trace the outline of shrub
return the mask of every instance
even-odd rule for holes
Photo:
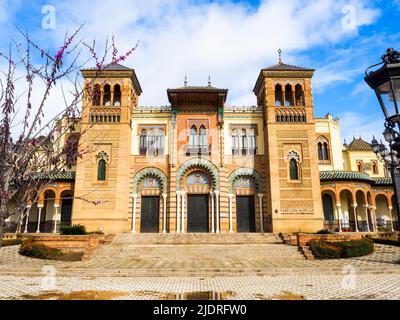
[[[362,256],[372,253],[374,250],[374,244],[372,240],[368,238],[364,238],[360,240],[355,240],[336,242],[331,242],[320,240],[310,240],[309,244],[314,256],[320,259],[329,259],[346,258]]]
[[[397,240],[385,239],[372,238],[372,239],[374,243],[387,245],[398,246],[400,247],[400,241]]]
[[[311,240],[309,243],[311,249],[313,254],[316,258],[323,259],[336,259],[341,257],[341,252],[340,248],[334,245],[334,243],[318,240]]]
[[[61,227],[61,235],[87,235],[87,234],[85,226],[80,225],[78,224],[79,225],[65,226]]]
[[[16,245],[20,245],[22,242],[22,240],[20,239],[7,239],[2,241],[2,247],[4,247]]]
[[[31,238],[22,243],[19,252],[22,255],[35,258],[42,259],[54,260],[62,256],[63,254],[61,250],[55,248],[51,248],[41,243],[34,243]]]

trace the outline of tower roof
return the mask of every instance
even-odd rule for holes
[[[134,71],[134,69],[127,67],[117,63],[112,63],[114,64],[109,64],[104,67],[103,70],[108,71]],[[97,70],[97,68],[96,67],[92,67],[90,68],[83,69],[80,71],[88,71]]]
[[[357,151],[372,151],[372,147],[371,144],[365,141],[360,137],[361,138],[356,139],[357,138],[353,138],[353,140],[347,147],[348,150]]]
[[[296,66],[283,63],[279,63],[272,66],[261,69],[264,71],[315,71],[315,69],[303,67]]]
[[[142,89],[139,81],[137,77],[134,69],[127,67],[117,63],[113,63],[108,65],[106,65],[99,73],[96,67],[87,68],[85,69],[80,69],[84,77],[93,78],[109,77],[110,78],[124,78],[129,77],[132,81],[134,87],[138,96],[140,96],[142,92]]]
[[[213,87],[210,85],[206,86],[185,86],[173,89],[167,89],[167,93],[169,101],[171,105],[176,107],[191,106],[199,106],[203,105],[208,106],[218,106],[222,107],[227,99],[228,89],[224,89]]]
[[[283,63],[281,55],[282,51],[279,49],[279,60],[277,64],[261,69],[259,76],[253,90],[256,96],[261,88],[261,86],[263,79],[268,78],[312,78],[315,69],[297,66],[287,64]]]

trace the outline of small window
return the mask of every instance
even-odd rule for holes
[[[111,106],[111,86],[107,84],[107,85],[104,86],[103,102],[103,106],[107,106],[107,107]]]
[[[295,94],[296,106],[304,106],[305,104],[304,97],[304,93],[301,85],[299,84],[298,83],[295,87]]]
[[[294,104],[293,97],[294,99],[294,94],[292,88],[293,87],[289,84],[288,83],[285,87],[285,106],[293,106]]]
[[[291,160],[290,158],[290,169],[289,167],[290,173],[290,180],[294,181],[298,181],[299,179],[298,164],[296,160],[292,158]]]
[[[98,162],[98,167],[97,180],[100,181],[106,181],[106,161],[104,159],[100,159]]]
[[[94,87],[93,98],[92,97],[93,105],[94,106],[100,106],[101,94],[100,85],[96,84]]]
[[[378,167],[376,162],[374,160],[372,163],[372,168],[373,174],[378,174]]]
[[[284,104],[283,92],[282,87],[280,84],[277,84],[275,87],[275,106],[283,106]]]
[[[114,87],[114,98],[113,105],[117,107],[121,106],[121,89],[120,85],[116,84]]]

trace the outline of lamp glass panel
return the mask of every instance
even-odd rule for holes
[[[380,101],[382,109],[385,115],[385,117],[389,118],[393,116],[397,115],[398,111],[395,106],[395,98],[392,89],[390,80],[386,82],[377,87],[376,92]]]

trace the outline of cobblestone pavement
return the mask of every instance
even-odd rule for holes
[[[400,299],[400,275],[396,274],[364,275],[355,274],[351,279],[347,279],[348,276],[332,275],[284,276],[279,277],[265,276],[219,277],[183,277],[115,278],[100,277],[92,278],[57,277],[53,286],[48,286],[48,281],[38,277],[26,277],[0,276],[0,299],[134,299],[144,300],[149,299],[179,299],[183,295],[190,299],[191,295],[201,292],[214,292],[221,300],[240,299],[273,300],[334,299]]]
[[[228,253],[218,255],[219,247],[210,247],[201,251],[192,246],[188,249],[181,247],[172,248],[167,246],[148,246],[129,254],[117,251],[111,258],[105,255],[113,247],[106,247],[90,261],[78,262],[50,261],[29,258],[18,255],[18,246],[0,248],[0,299],[174,299],[188,293],[187,299],[195,292],[212,292],[222,299],[400,299],[400,247],[377,245],[374,253],[367,256],[348,259],[310,261],[305,259],[295,248],[279,244],[275,253],[275,246],[268,247],[270,252],[265,252],[260,245],[245,245],[243,246],[229,246]],[[280,257],[276,253],[285,252],[286,256]],[[182,257],[189,252],[193,252],[193,256]],[[169,253],[160,255],[161,249]]]

